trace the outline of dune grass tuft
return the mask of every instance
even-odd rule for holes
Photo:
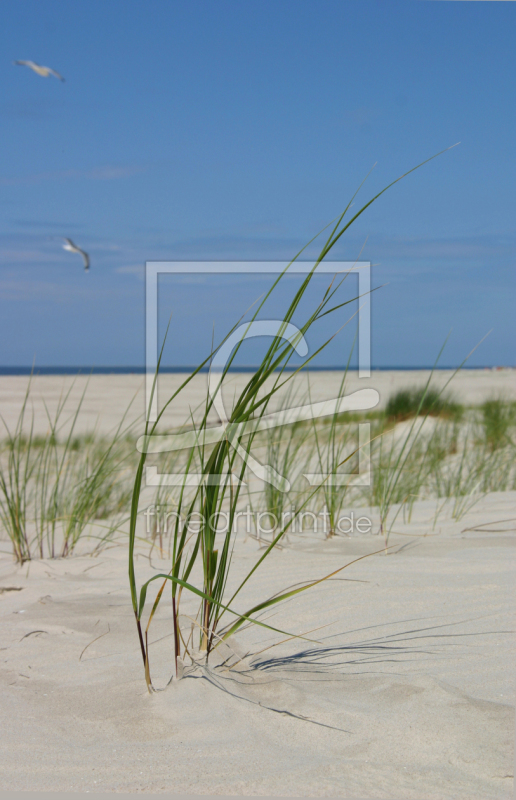
[[[111,518],[110,522],[98,526],[101,531],[99,544],[108,540],[118,527],[128,500],[128,489],[123,487],[120,477],[125,463],[132,452],[119,447],[125,415],[114,434],[103,441],[91,435],[76,436],[75,431],[84,396],[84,392],[74,409],[69,409],[67,404],[74,384],[61,397],[53,416],[47,411],[47,432],[43,435],[35,435],[33,413],[29,411],[31,384],[30,380],[15,428],[11,431],[4,421],[5,436],[3,450],[0,454],[0,524],[10,539],[15,560],[20,563],[36,558],[69,556],[73,553],[80,538],[91,523]]]
[[[398,422],[412,418],[418,415],[427,416],[425,415],[459,420],[463,413],[463,407],[454,401],[450,397],[444,396],[436,389],[430,388],[409,388],[400,390],[389,398],[385,411],[386,420]]]
[[[482,414],[483,438],[488,448],[492,452],[506,445],[511,444],[514,446],[515,442],[511,437],[511,429],[516,426],[516,403],[499,398],[495,398],[484,402],[481,408]]]
[[[138,443],[141,455],[133,487],[129,540],[129,585],[148,690],[153,690],[150,665],[149,628],[168,584],[170,589],[174,646],[175,675],[179,675],[182,660],[189,657],[194,664],[200,658],[207,663],[210,654],[244,625],[253,624],[290,636],[260,619],[261,612],[328,579],[350,564],[339,567],[329,575],[289,588],[243,611],[237,610],[236,605],[246,585],[290,527],[292,519],[282,525],[246,576],[230,592],[228,587],[235,541],[235,521],[240,493],[248,462],[259,472],[260,464],[254,459],[252,451],[258,423],[265,414],[273,397],[300,369],[304,369],[331,340],[304,361],[299,369],[291,373],[285,371],[299,341],[322,317],[331,314],[333,318],[350,301],[333,305],[335,294],[343,281],[332,281],[318,301],[314,299],[313,310],[299,329],[300,333],[286,341],[283,337],[304,296],[313,297],[311,281],[318,266],[357,218],[380,196],[403,176],[386,187],[345,221],[354,198],[339,217],[312,268],[294,295],[279,329],[257,369],[235,402],[225,425],[224,438],[207,447],[206,441],[209,436],[208,416],[214,400],[207,394],[204,417],[195,427],[190,456],[185,465],[184,482],[179,495],[177,520],[171,539],[172,556],[169,572],[155,575],[138,588],[135,567],[135,548],[137,524],[147,452],[153,452],[153,440],[164,412],[202,367],[210,362],[217,347],[167,401],[153,424],[147,423],[144,435]],[[191,620],[191,635],[185,635],[181,624],[180,603],[184,593],[199,600],[198,612]],[[288,267],[275,281],[258,306],[249,324],[256,320],[265,303],[288,271]],[[145,614],[147,595],[156,579],[161,582],[149,612]],[[263,475],[267,481],[281,483],[282,477],[270,465]],[[200,477],[194,491],[186,492],[193,466]],[[222,513],[227,517],[227,527],[225,533],[217,533],[217,521]],[[220,376],[220,386],[240,346],[240,341]],[[318,491],[318,486],[304,498],[300,511],[308,504]],[[154,391],[161,361],[162,349],[154,381]],[[179,515],[184,511],[185,522],[181,524]],[[236,330],[236,325],[219,346]],[[188,524],[195,517],[195,527]],[[200,581],[194,578],[200,573]]]

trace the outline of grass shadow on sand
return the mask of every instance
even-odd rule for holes
[[[421,618],[402,620],[379,626],[374,625],[325,637],[323,641],[382,628],[396,626],[398,630],[345,643],[329,644],[297,650],[289,654],[262,658],[259,653],[243,653],[236,643],[234,649],[228,647],[217,665],[197,664],[190,669],[185,670],[184,679],[202,679],[226,694],[243,701],[277,713],[319,726],[349,734],[354,732],[315,718],[312,714],[296,713],[291,707],[297,707],[299,712],[318,684],[324,694],[345,691],[346,683],[353,679],[352,693],[358,688],[360,692],[375,693],[386,680],[397,685],[401,682],[407,695],[424,690],[414,684],[426,680],[424,675],[382,669],[382,665],[433,660],[437,658],[446,658],[452,648],[455,658],[459,648],[476,647],[475,638],[510,633],[512,631],[489,630],[464,631],[461,627],[490,615],[475,618],[424,625],[406,625],[423,622]],[[445,690],[454,694],[457,690],[450,686]],[[355,685],[356,679],[360,680],[360,688]],[[241,651],[239,657],[234,650]]]

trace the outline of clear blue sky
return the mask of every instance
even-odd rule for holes
[[[144,261],[154,259],[289,259],[317,230],[336,216],[376,161],[376,167],[359,196],[364,202],[384,185],[425,158],[460,140],[461,144],[398,184],[369,209],[338,245],[334,258],[356,259],[366,238],[362,258],[373,261],[375,284],[386,284],[373,299],[373,364],[406,366],[431,364],[447,334],[453,329],[442,363],[457,364],[490,328],[494,330],[471,359],[471,364],[514,364],[515,158],[515,79],[516,3],[507,2],[394,2],[302,0],[209,1],[3,0],[1,29],[0,238],[0,365],[81,365],[139,365],[144,358]],[[233,321],[244,295],[236,282],[215,295],[201,290],[163,291],[161,312],[185,320],[170,361],[193,364],[204,357],[214,321],[219,332]],[[44,79],[10,62],[27,58],[58,70],[67,80]],[[85,275],[79,257],[62,251],[59,236],[69,236],[91,254],[91,272]],[[329,363],[345,362],[344,347],[329,354]],[[188,325],[207,337],[188,335]]]

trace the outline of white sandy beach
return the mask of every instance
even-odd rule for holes
[[[146,690],[127,577],[127,547],[125,538],[92,558],[85,539],[76,557],[14,564],[7,540],[0,541],[0,609],[2,632],[0,647],[0,786],[3,790],[297,796],[482,800],[513,797],[514,733],[514,587],[516,528],[516,492],[493,492],[482,499],[458,522],[443,514],[434,527],[435,501],[416,501],[410,524],[400,517],[391,536],[392,552],[360,560],[331,580],[289,601],[276,611],[271,624],[320,643],[295,639],[268,650],[277,637],[257,627],[238,632],[234,646],[242,660],[235,670],[200,665],[152,696]],[[382,550],[383,541],[377,534],[325,539],[318,533],[291,534],[283,550],[274,550],[249,583],[241,600],[242,610],[290,584],[322,576],[360,556]],[[92,376],[85,402],[86,424],[108,431],[143,381],[137,376]],[[515,371],[465,371],[455,378],[452,389],[457,400],[472,405],[502,393],[515,397]],[[164,603],[150,630],[151,664],[156,688],[164,688],[173,672],[169,604]],[[351,379],[348,392],[364,384],[378,389],[384,402],[392,390],[426,380],[424,373],[376,373],[368,380]],[[0,404],[8,424],[15,422],[28,379],[0,378]],[[169,562],[142,541],[138,546],[138,581],[169,569]],[[235,549],[233,582],[258,558],[258,542],[241,531]],[[53,405],[69,378],[36,377],[33,393]],[[337,396],[341,375],[317,373],[313,389],[316,400]],[[203,395],[205,375],[170,424]],[[162,398],[182,376],[163,377]],[[35,404],[36,424],[44,430],[43,406]],[[142,415],[144,401],[138,396],[134,414]],[[195,612],[196,604],[186,599],[184,613]]]
[[[95,430],[101,433],[108,433],[115,429],[126,411],[126,422],[143,423],[145,409],[144,375],[45,376],[36,374],[32,380],[31,405],[34,409],[35,432],[44,433],[48,427],[45,403],[52,416],[61,398],[69,391],[69,405],[74,409],[84,392],[84,400],[76,431],[82,433]],[[453,377],[453,370],[436,371],[432,377],[432,386],[441,388],[450,381],[448,390],[458,402],[468,405],[478,405],[487,399],[501,396],[516,397],[516,369],[505,368],[497,370],[483,369],[462,370]],[[412,371],[373,371],[370,378],[358,378],[356,371],[348,373],[346,385],[346,394],[365,388],[377,389],[380,397],[379,409],[383,408],[391,393],[406,387],[425,386],[431,374],[426,370]],[[208,376],[202,373],[193,378],[186,391],[179,395],[164,415],[164,425],[172,427],[182,426],[189,417],[205,401]],[[0,376],[0,405],[2,416],[12,431],[15,426],[29,380],[27,376]],[[321,372],[311,372],[310,385],[313,402],[337,397],[342,380],[342,372]],[[160,406],[178,389],[188,376],[184,374],[164,374],[159,377],[158,392]],[[229,399],[235,391],[241,390],[249,379],[249,373],[230,373],[224,384],[224,393]],[[301,397],[306,391],[306,376],[295,376],[294,383]]]

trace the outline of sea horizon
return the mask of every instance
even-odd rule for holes
[[[146,374],[146,368],[142,366],[99,366],[95,367],[83,366],[47,366],[38,367],[28,366],[0,366],[0,376],[27,376],[34,375],[59,376],[87,374],[100,375],[117,375]],[[457,365],[445,365],[441,366],[429,365],[412,365],[406,366],[394,365],[386,366],[371,366],[371,372],[406,371],[447,371],[460,369],[465,370],[496,370],[515,369],[515,365],[481,365],[475,366],[465,365],[461,367]],[[159,374],[189,374],[196,370],[202,373],[207,373],[210,368],[206,366],[198,370],[197,366],[162,366]],[[311,366],[306,370],[313,372],[342,372],[346,371],[346,366],[330,365],[328,366]],[[259,365],[231,366],[228,371],[232,373],[250,373],[255,371]],[[299,366],[284,367],[285,372],[292,372],[298,370]],[[347,371],[352,372],[358,371],[358,366],[350,366]]]

